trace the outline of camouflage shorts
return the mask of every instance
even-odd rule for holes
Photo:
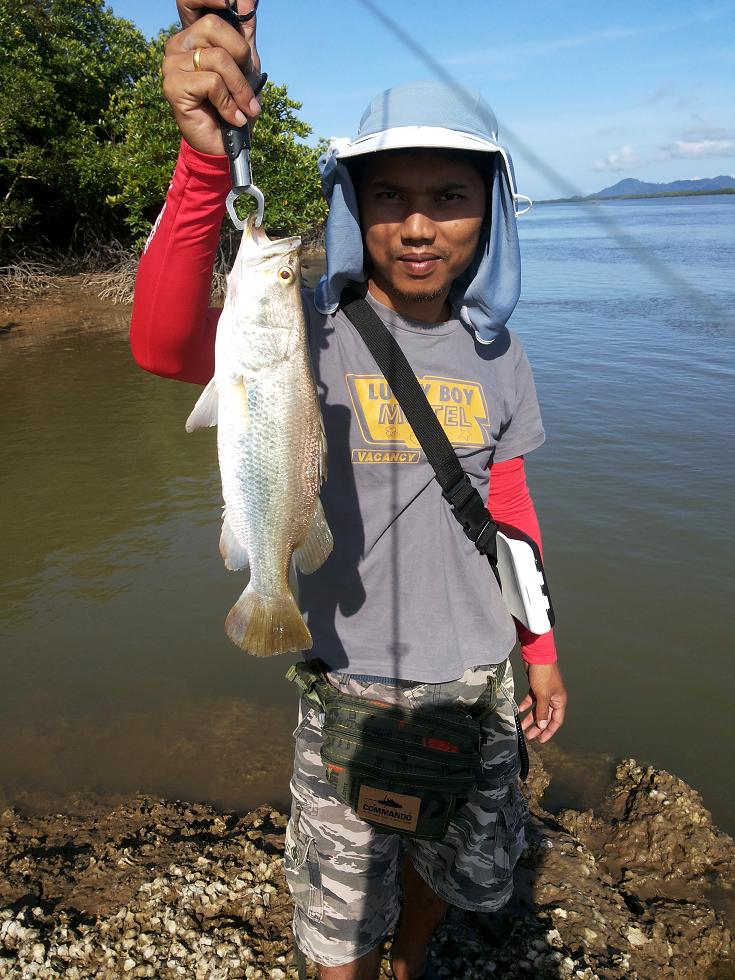
[[[518,788],[519,756],[514,711],[512,672],[509,663],[498,696],[497,709],[484,719],[483,771],[478,787],[455,814],[448,833],[442,841],[415,840],[375,830],[335,797],[326,781],[320,755],[322,715],[302,699],[300,722],[294,733],[296,741],[291,817],[286,832],[285,871],[294,902],[294,933],[297,944],[310,959],[322,965],[337,966],[352,961],[379,945],[397,920],[400,908],[400,870],[406,854],[431,888],[449,903],[465,909],[492,911],[504,906],[513,891],[512,871],[524,845],[525,802]],[[329,674],[330,682],[346,693],[414,707],[474,703],[497,666],[471,668],[457,681],[435,684],[394,681],[343,674]]]

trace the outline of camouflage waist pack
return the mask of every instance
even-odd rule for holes
[[[482,718],[495,708],[499,678],[493,680],[468,712],[450,709],[412,710],[343,694],[331,685],[326,676],[326,667],[321,661],[313,660],[291,666],[286,676],[297,684],[306,698],[324,713],[323,738],[321,754],[327,780],[340,800],[352,808],[358,816],[382,832],[403,834],[419,839],[442,840],[455,810],[476,786],[482,764],[480,752]]]

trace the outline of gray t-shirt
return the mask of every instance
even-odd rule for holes
[[[486,558],[478,553],[453,516],[429,465],[385,380],[355,328],[341,311],[328,317],[315,310],[312,292],[303,292],[312,356],[328,443],[328,478],[320,496],[335,540],[333,553],[319,571],[300,578],[300,602],[315,643],[307,656],[322,658],[333,670],[427,682],[442,682],[460,677],[468,667],[503,661],[515,645],[516,631]],[[489,464],[527,454],[545,440],[530,366],[518,337],[504,329],[492,345],[480,345],[458,318],[432,325],[406,319],[368,296],[369,302],[398,341],[474,485],[487,500]]]

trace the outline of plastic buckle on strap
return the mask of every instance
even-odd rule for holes
[[[497,560],[497,549],[496,542],[497,524],[490,519],[482,529],[475,540],[475,545],[478,550],[489,558],[494,564]]]
[[[461,524],[467,537],[471,539],[478,550],[492,561],[496,559],[495,537],[497,530],[497,526],[490,516],[479,494],[472,485],[466,473],[461,480],[442,494],[452,507],[454,515]]]
[[[324,707],[320,693],[321,679],[320,672],[308,663],[301,662],[290,666],[285,676],[287,680],[296,684],[305,699],[320,710]],[[325,678],[323,682],[326,686],[328,683]]]

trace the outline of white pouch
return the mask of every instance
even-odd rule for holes
[[[540,552],[535,542],[520,531],[508,529],[497,533],[497,567],[502,587],[503,598],[511,614],[520,621],[534,634],[544,634],[553,627],[555,619]]]

